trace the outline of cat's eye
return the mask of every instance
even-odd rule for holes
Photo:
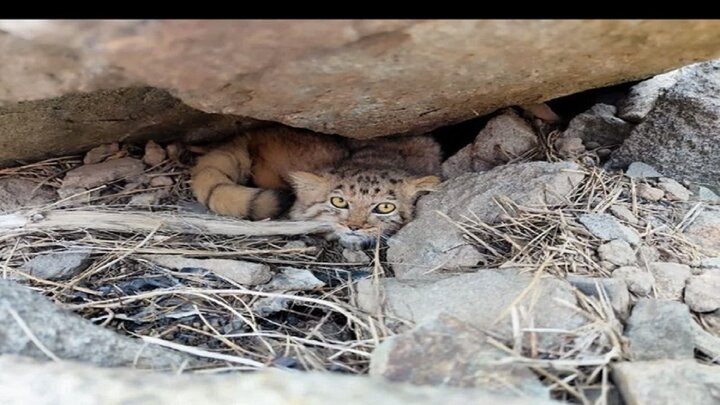
[[[387,214],[391,213],[396,210],[396,205],[392,203],[384,202],[386,203],[381,203],[375,206],[373,210],[374,213],[383,214]]]
[[[331,197],[330,202],[333,206],[337,208],[344,209],[348,208],[349,204],[346,200],[340,197]]]

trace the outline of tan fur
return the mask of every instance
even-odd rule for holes
[[[192,189],[197,199],[216,213],[252,219],[274,218],[283,213],[289,203],[283,190],[294,191],[296,200],[289,212],[290,218],[327,220],[336,224],[335,237],[349,247],[364,247],[375,234],[390,235],[412,218],[415,200],[420,193],[430,190],[441,181],[436,175],[440,170],[440,148],[432,138],[423,136],[388,138],[367,141],[353,140],[284,127],[277,127],[258,130],[244,134],[200,157],[192,171]],[[382,202],[396,204],[396,211],[386,216],[372,210]],[[344,198],[349,204],[348,209],[339,209],[330,204],[329,199],[334,196]]]

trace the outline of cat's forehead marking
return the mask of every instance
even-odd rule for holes
[[[333,173],[336,178],[337,183],[333,190],[336,193],[342,193],[348,196],[354,196],[374,198],[380,196],[387,198],[396,198],[397,195],[394,189],[400,181],[401,173],[395,173],[385,170],[380,171],[364,170],[354,168],[347,170]]]

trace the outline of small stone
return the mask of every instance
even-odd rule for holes
[[[604,146],[619,144],[630,135],[633,125],[615,116],[616,110],[615,106],[607,104],[596,104],[588,110],[576,116],[569,122],[568,126],[563,135],[565,137],[575,137],[580,138],[586,141],[594,141]]]
[[[580,215],[579,220],[593,235],[603,240],[609,240],[620,239],[636,246],[640,241],[640,237],[635,231],[621,224],[611,215],[603,213],[593,213],[589,214],[584,214]]]
[[[665,191],[665,196],[668,200],[675,201],[688,201],[691,195],[689,191],[683,186],[675,180],[668,178],[661,177],[659,180],[658,187]]]
[[[443,178],[450,179],[466,173],[473,172],[472,157],[472,152],[473,146],[470,144],[461,149],[442,163],[442,170]]]
[[[62,188],[82,188],[89,189],[112,182],[116,180],[131,178],[141,175],[144,171],[144,167],[141,161],[127,157],[128,158],[116,159],[107,161],[100,163],[81,166],[68,172],[63,180]]]
[[[150,186],[155,187],[165,187],[172,186],[174,183],[173,179],[169,176],[155,176],[151,178],[149,182]]]
[[[169,159],[175,162],[180,161],[182,155],[185,150],[184,145],[178,142],[174,142],[167,145],[166,148],[167,155]]]
[[[645,163],[641,162],[632,162],[628,167],[625,173],[626,176],[632,178],[658,178],[664,176],[658,172],[655,168]]]
[[[532,127],[522,118],[509,108],[501,114],[489,120],[486,125],[477,136],[473,144],[472,153],[473,160],[481,160],[495,166],[505,163],[528,152],[537,146],[537,137]]]
[[[685,303],[695,312],[711,312],[720,309],[720,275],[716,273],[708,273],[690,277],[685,288],[684,299]]]
[[[275,296],[273,297],[263,297],[259,299],[252,305],[253,311],[256,314],[263,317],[266,317],[275,313],[284,311],[284,310],[288,309],[292,300],[286,297],[279,297]]]
[[[664,197],[665,193],[663,190],[659,189],[643,183],[638,184],[636,188],[637,194],[640,197],[650,201],[659,201]]]
[[[687,239],[701,247],[705,254],[712,256],[720,255],[720,207],[713,207],[705,206],[702,210],[687,228],[685,229],[684,234]]]
[[[134,195],[131,197],[128,203],[129,206],[138,207],[144,207],[155,206],[160,203],[160,194],[153,192],[147,192]]]
[[[370,366],[370,376],[382,377],[394,382],[428,386],[440,385],[467,388],[481,388],[485,391],[507,395],[515,395],[519,393],[535,398],[548,398],[549,392],[527,366],[513,363],[497,364],[509,355],[489,343],[487,335],[480,330],[446,313],[442,313],[435,318],[428,321],[403,334],[393,336],[385,340],[373,351]]]
[[[555,140],[555,147],[557,150],[559,155],[564,158],[570,158],[578,156],[585,152],[586,150],[582,139],[578,137],[574,137],[568,138],[563,137]]]
[[[164,162],[167,157],[165,150],[160,145],[155,142],[151,140],[146,143],[145,149],[145,153],[143,157],[143,162],[150,166],[156,166]]]
[[[658,249],[652,246],[642,245],[638,250],[636,257],[637,257],[637,262],[643,266],[647,267],[651,263],[660,261],[660,253]]]
[[[663,262],[656,262],[650,264],[649,268],[654,277],[656,284],[657,297],[660,298],[680,301],[682,297],[686,282],[692,274],[690,267],[684,264]]]
[[[86,251],[80,251],[76,252],[56,252],[43,254],[36,256],[23,265],[23,271],[28,273],[33,276],[48,280],[68,279],[87,268],[90,263],[90,252]]]
[[[699,405],[717,405],[720,400],[720,368],[716,365],[707,365],[691,360],[664,360],[633,362],[612,362],[612,378],[622,394],[623,404],[634,405],[686,404]]]
[[[636,304],[627,322],[626,334],[630,341],[629,351],[633,360],[684,359],[693,359],[695,346],[692,328],[692,320],[688,307],[684,304],[673,301],[641,298]]]
[[[323,287],[326,285],[316,277],[315,277],[311,271],[304,269],[300,269],[289,267],[281,267],[279,273],[275,274],[270,282],[263,286],[263,290],[268,291],[287,291],[291,290],[295,291],[304,290],[315,290]]]
[[[39,186],[39,183],[25,179],[9,177],[0,179],[0,213],[17,211],[26,208],[45,205],[55,200],[55,193],[52,188],[45,186]]]
[[[625,240],[616,239],[601,245],[597,250],[601,259],[612,263],[618,266],[625,266],[634,264],[636,260],[636,256],[635,252],[629,244]]]
[[[595,278],[569,275],[566,280],[588,297],[598,297],[599,293],[598,288],[602,289],[610,301],[611,307],[620,319],[626,319],[630,312],[630,297],[626,283],[620,280],[605,278]]]
[[[637,224],[639,219],[635,216],[630,209],[623,205],[616,204],[610,207],[610,212],[619,219],[631,224]]]
[[[533,116],[547,122],[554,123],[559,121],[562,119],[545,103],[539,103],[537,104],[525,105],[521,106],[522,109],[528,112]]]
[[[699,201],[708,202],[720,202],[720,196],[719,196],[707,187],[701,186],[694,186],[689,190],[695,195],[695,200]]]
[[[370,262],[371,260],[366,253],[362,251],[352,250],[345,248],[342,253],[344,259],[346,263],[356,263],[365,264]]]
[[[141,256],[145,259],[160,266],[166,267],[178,270],[189,269],[203,269],[222,277],[243,285],[258,285],[267,283],[272,278],[272,274],[268,265],[264,264],[237,260],[221,259],[195,259],[172,255],[153,255],[149,256]]]
[[[88,151],[83,160],[84,165],[91,164],[100,163],[108,157],[120,151],[119,143],[115,142],[115,143],[101,145],[92,149]]]
[[[295,241],[290,241],[284,244],[283,247],[285,249],[301,249],[306,248],[308,247],[307,243],[301,240],[293,240]]]
[[[650,272],[646,271],[634,266],[625,266],[613,270],[612,277],[616,279],[625,281],[626,284],[629,291],[641,297],[647,296],[651,294],[655,281],[653,274]]]
[[[607,157],[612,154],[612,150],[608,148],[600,148],[595,151],[598,157],[603,158]]]

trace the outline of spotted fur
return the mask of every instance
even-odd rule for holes
[[[279,216],[291,205],[288,215],[292,219],[331,221],[335,229],[329,236],[352,248],[364,248],[370,246],[379,236],[387,236],[395,232],[413,217],[415,201],[421,193],[433,190],[440,180],[437,175],[440,171],[440,148],[432,138],[424,136],[389,138],[366,141],[351,140],[294,129],[282,127],[255,131],[241,136],[201,157],[192,171],[192,189],[197,199],[216,213],[252,219],[274,218]],[[389,213],[381,213],[375,208],[382,203],[394,204],[395,210]],[[333,197],[341,197],[347,204],[346,209],[333,206],[329,200]]]

